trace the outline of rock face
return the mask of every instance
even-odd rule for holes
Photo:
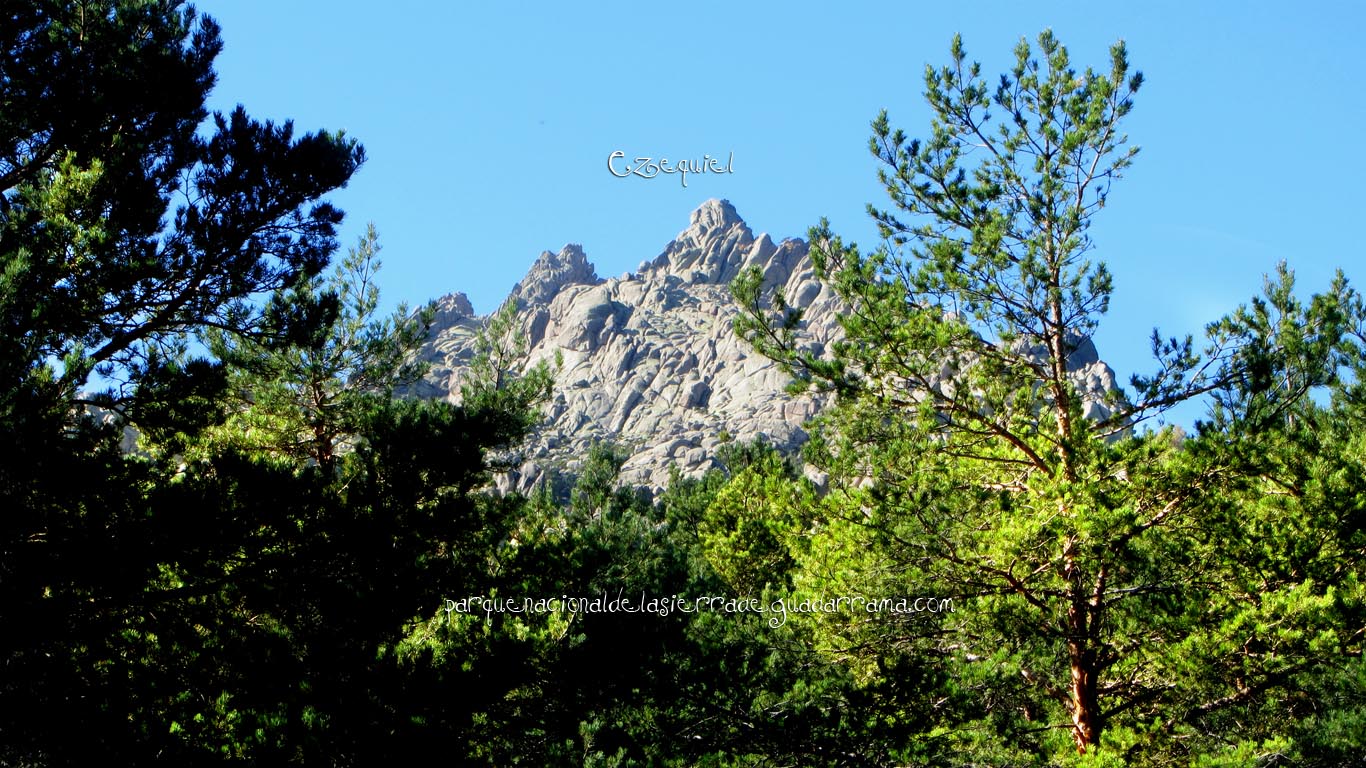
[[[766,233],[756,237],[727,201],[709,200],[691,214],[691,223],[656,258],[642,263],[636,273],[602,280],[578,245],[567,245],[558,253],[544,252],[507,298],[517,306],[521,335],[525,342],[524,369],[544,360],[559,363],[543,426],[524,452],[522,466],[499,481],[502,488],[525,490],[549,474],[572,474],[591,443],[608,439],[630,452],[621,480],[657,491],[667,485],[674,465],[685,475],[700,474],[712,465],[716,449],[725,439],[747,441],[761,436],[781,449],[796,449],[807,437],[801,426],[825,404],[819,397],[784,393],[788,378],[772,361],[757,354],[736,336],[731,323],[738,310],[727,285],[744,269],[757,265],[765,275],[765,287],[778,289],[806,313],[804,334],[818,355],[837,334],[838,301],[815,277],[805,242],[792,238],[775,243]],[[421,352],[433,367],[414,392],[423,396],[457,399],[461,372],[474,355],[475,339],[483,323],[462,293],[438,299],[433,335]],[[1088,341],[1078,346],[1069,364],[1081,385],[1098,399],[1114,388],[1114,378]]]
[[[724,439],[749,440],[761,436],[781,448],[794,449],[806,439],[801,425],[821,407],[818,399],[784,393],[788,380],[775,363],[754,353],[731,329],[737,309],[727,286],[747,266],[760,265],[769,285],[802,297],[810,335],[820,343],[828,341],[836,326],[833,300],[815,279],[804,242],[755,236],[728,202],[711,199],[692,213],[690,225],[656,258],[640,265],[638,272],[606,280],[599,278],[579,245],[568,245],[557,254],[544,252],[507,298],[517,305],[528,367],[542,360],[560,361],[544,425],[524,452],[526,463],[502,482],[507,487],[526,489],[550,471],[571,473],[592,442],[610,440],[632,453],[621,474],[624,482],[657,490],[667,485],[672,465],[692,475],[712,467],[712,455]],[[422,352],[433,365],[417,394],[455,399],[463,366],[474,356],[474,340],[482,323],[461,293],[439,299],[432,338]]]

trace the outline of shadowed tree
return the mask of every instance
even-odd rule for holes
[[[267,308],[264,326],[270,331],[264,339],[214,330],[209,335],[210,349],[233,368],[232,383],[239,410],[220,428],[214,429],[212,440],[311,460],[328,469],[334,465],[338,448],[357,431],[367,398],[390,398],[398,387],[414,382],[425,370],[415,356],[429,329],[432,313],[430,305],[413,315],[402,305],[389,317],[378,317],[379,291],[375,279],[380,267],[378,238],[373,225],[329,276],[304,277],[289,292],[277,294]]]
[[[214,82],[212,63],[221,48],[218,25],[178,1],[7,2],[0,11],[0,389],[0,420],[7,437],[0,453],[0,621],[7,629],[0,651],[8,666],[0,684],[0,743],[7,745],[1,761],[39,760],[50,750],[86,749],[117,761],[147,724],[128,724],[128,702],[140,694],[172,695],[147,664],[147,686],[125,690],[134,670],[160,652],[123,634],[166,612],[149,602],[148,586],[164,584],[163,516],[145,495],[168,478],[163,469],[119,454],[116,432],[85,417],[85,404],[102,405],[147,433],[192,431],[216,417],[226,380],[221,363],[187,355],[187,335],[211,327],[247,334],[260,332],[261,309],[255,299],[322,270],[332,253],[341,212],[321,198],[346,183],[364,158],[356,141],[328,132],[297,134],[291,125],[255,121],[241,108],[209,116],[204,101]],[[83,748],[71,742],[68,729],[78,726],[90,737]]]

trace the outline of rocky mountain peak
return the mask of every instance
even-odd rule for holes
[[[520,306],[549,304],[565,286],[577,284],[596,285],[603,281],[596,273],[594,266],[589,262],[581,245],[571,243],[566,245],[557,253],[543,251],[524,277],[513,289],[508,298]]]
[[[712,198],[704,202],[690,214],[690,228],[684,233],[693,232],[705,233],[717,229],[727,229],[735,225],[745,226],[745,224],[731,203],[727,200]]]
[[[641,264],[640,273],[649,271],[677,276],[690,284],[728,284],[743,270],[753,265],[763,268],[770,283],[775,285],[786,280],[795,264],[806,256],[805,244],[799,240],[787,240],[777,246],[767,234],[761,234],[757,239],[733,206],[727,200],[711,199],[706,201],[691,214],[689,227],[681,232],[656,259]]]
[[[631,455],[622,469],[622,481],[657,491],[669,484],[672,467],[694,477],[713,465],[723,442],[761,438],[783,450],[795,450],[806,438],[804,423],[826,404],[824,395],[790,395],[784,390],[790,379],[776,363],[758,355],[737,337],[732,325],[738,309],[727,284],[749,266],[761,269],[766,287],[787,297],[791,305],[804,311],[802,334],[808,350],[819,356],[839,337],[842,305],[816,277],[805,242],[793,238],[776,243],[763,233],[756,238],[728,201],[709,200],[692,213],[689,226],[636,273],[602,281],[578,245],[541,254],[509,298],[518,309],[517,332],[525,345],[523,369],[540,361],[556,362],[553,395],[544,410],[544,422],[522,454],[522,465],[498,480],[504,489],[527,490],[544,481],[573,474],[593,442],[612,441]],[[450,305],[449,321],[436,323],[422,354],[433,365],[426,379],[412,389],[415,395],[456,399],[484,319],[470,316],[464,295],[452,294],[441,301]],[[1104,395],[1115,388],[1113,375],[1086,339],[1075,339],[1067,364],[1079,386],[1097,395],[1088,400],[1088,417],[1105,418]]]
[[[433,321],[433,327],[447,327],[463,319],[475,317],[475,312],[470,301],[464,292],[455,292],[441,297],[435,301],[435,315]]]
[[[732,205],[724,200],[708,200],[691,214],[689,224],[656,258],[623,277],[601,280],[579,245],[541,254],[509,297],[518,309],[518,333],[525,345],[525,365],[541,360],[558,361],[553,399],[545,408],[545,423],[525,451],[525,464],[499,482],[523,491],[544,479],[571,472],[594,441],[612,441],[633,454],[622,471],[625,482],[657,490],[667,485],[673,465],[692,475],[711,467],[715,451],[724,441],[762,438],[784,449],[793,449],[806,439],[801,425],[821,407],[820,398],[787,395],[788,378],[774,362],[755,355],[736,335],[731,324],[737,310],[727,284],[747,266],[759,266],[769,284],[807,309],[807,331],[818,348],[832,338],[837,325],[833,302],[816,280],[802,240],[775,242],[765,234],[756,238]],[[435,324],[422,356],[433,364],[427,378],[414,387],[414,394],[455,399],[483,319],[452,313],[452,322]]]

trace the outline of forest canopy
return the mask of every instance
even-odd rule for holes
[[[524,495],[495,492],[494,477],[533,431],[554,384],[550,367],[522,365],[514,305],[487,321],[461,397],[450,403],[401,395],[418,376],[431,308],[380,313],[376,227],[336,260],[343,214],[327,197],[349,183],[366,156],[355,138],[206,108],[222,43],[218,24],[179,1],[8,2],[0,24],[0,420],[7,438],[0,449],[0,765],[353,765],[438,756],[470,765],[1346,765],[1366,753],[1366,629],[1361,581],[1366,540],[1366,308],[1344,276],[1307,295],[1284,266],[1249,303],[1209,323],[1205,339],[1152,337],[1153,368],[1122,385],[1096,386],[1088,350],[1117,287],[1088,231],[1139,156],[1122,127],[1144,82],[1118,43],[1103,68],[1078,70],[1051,32],[1020,43],[1009,72],[987,79],[955,38],[945,65],[925,69],[929,130],[917,140],[877,115],[870,142],[887,208],[869,207],[886,243],[865,254],[822,222],[809,236],[817,278],[841,301],[840,340],[821,356],[805,343],[802,313],[753,271],[734,282],[739,336],[786,368],[796,386],[833,392],[800,458],[761,442],[728,441],[705,476],[680,475],[657,497],[620,482],[625,450],[603,443],[562,477]],[[516,611],[453,611],[471,600],[626,595],[655,600],[653,611]],[[1153,416],[1196,397],[1210,408],[1192,434],[1154,426]],[[783,607],[782,622],[759,610],[665,610],[706,605]],[[844,611],[852,595],[900,610]]]

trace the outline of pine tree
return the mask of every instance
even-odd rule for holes
[[[218,24],[178,2],[93,1],[7,3],[0,36],[6,54],[0,60],[5,106],[0,119],[0,310],[0,377],[6,413],[76,400],[94,372],[123,385],[110,388],[100,404],[115,407],[156,399],[190,374],[181,362],[185,335],[206,325],[250,332],[260,316],[248,299],[321,271],[336,246],[335,229],[343,213],[319,198],[345,184],[364,158],[360,145],[340,134],[321,132],[296,136],[292,125],[254,121],[242,108],[209,117],[204,102],[215,81],[211,63],[221,48]]]
[[[243,108],[210,116],[205,106],[221,44],[218,25],[177,1],[6,2],[0,10],[0,381],[0,585],[0,656],[7,660],[0,691],[0,763],[88,763],[83,757],[146,764],[157,752],[144,744],[166,738],[172,721],[150,736],[151,718],[130,722],[130,713],[166,713],[188,696],[176,671],[201,663],[202,657],[178,652],[202,642],[202,595],[187,596],[172,580],[175,563],[194,562],[220,520],[190,515],[174,502],[173,469],[120,454],[117,431],[86,417],[85,405],[100,405],[148,433],[192,433],[217,416],[227,377],[222,363],[190,355],[189,335],[209,327],[247,335],[261,331],[260,297],[323,270],[336,246],[335,233],[343,213],[322,198],[346,184],[365,156],[356,141],[331,132],[297,134],[291,125],[252,120]],[[233,676],[209,664],[197,670],[199,683]],[[217,499],[248,520],[253,501]],[[225,562],[235,563],[237,539],[224,538]],[[213,637],[223,647],[235,645],[228,633]],[[170,618],[182,608],[185,624]],[[174,749],[157,758],[175,761]]]
[[[1354,295],[1342,279],[1306,305],[1294,300],[1288,271],[1269,284],[1267,298],[1211,327],[1207,347],[1152,334],[1156,373],[1132,378],[1130,392],[1090,390],[1068,363],[1092,338],[1112,296],[1111,274],[1094,256],[1088,229],[1137,153],[1121,129],[1144,78],[1130,68],[1124,43],[1113,46],[1107,71],[1075,70],[1064,47],[1046,30],[1035,48],[1021,40],[1012,69],[992,88],[955,37],[947,67],[926,67],[925,94],[933,115],[928,140],[909,140],[883,113],[873,120],[871,145],[892,209],[868,208],[887,244],[864,256],[823,223],[811,232],[811,254],[819,275],[847,307],[830,357],[818,357],[801,344],[801,312],[762,290],[762,275],[750,271],[732,286],[744,309],[736,330],[762,352],[784,363],[797,383],[836,390],[840,403],[816,422],[809,456],[833,477],[802,559],[808,575],[799,588],[921,594],[932,588],[960,599],[956,614],[916,623],[849,624],[832,630],[832,647],[915,647],[944,659],[958,682],[943,698],[946,722],[973,723],[954,737],[976,744],[984,730],[1002,735],[989,753],[1002,760],[1056,759],[1065,732],[1072,751],[1095,758],[1105,738],[1118,750],[1285,685],[1283,670],[1263,658],[1252,659],[1240,677],[1211,683],[1180,663],[1186,647],[1231,640],[1201,626],[1209,590],[1234,564],[1207,551],[1207,537],[1232,533],[1210,512],[1254,487],[1232,444],[1205,452],[1185,451],[1173,433],[1144,429],[1144,421],[1194,396],[1215,396],[1220,414],[1210,432],[1282,426],[1312,388],[1333,382],[1344,351],[1344,317]]]
[[[402,305],[388,317],[377,317],[380,297],[375,277],[381,268],[378,237],[373,224],[328,276],[303,277],[289,292],[275,295],[265,315],[267,333],[260,337],[211,331],[209,348],[230,365],[238,412],[213,434],[217,440],[229,440],[244,448],[271,451],[296,459],[308,459],[328,469],[335,464],[336,452],[357,430],[368,398],[391,398],[397,389],[418,379],[426,367],[415,357],[430,328],[431,305],[414,314]]]

